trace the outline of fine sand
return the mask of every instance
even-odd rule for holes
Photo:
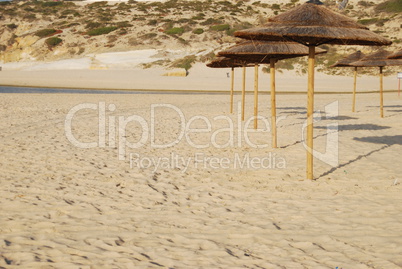
[[[237,103],[241,96],[235,95],[236,113],[229,115],[229,97],[225,94],[141,94],[119,95],[41,94],[1,94],[0,103],[0,179],[0,268],[337,268],[402,268],[402,250],[402,167],[400,159],[402,151],[402,99],[395,93],[385,93],[385,118],[379,118],[379,94],[367,93],[357,95],[357,113],[351,113],[351,94],[316,95],[315,108],[322,112],[315,123],[315,149],[324,154],[314,161],[315,181],[305,180],[306,153],[302,141],[306,94],[278,95],[278,149],[271,149],[271,133],[261,131],[249,133],[238,119]],[[270,122],[269,94],[259,97],[259,113]],[[253,108],[251,95],[247,95],[246,121],[250,118]],[[203,133],[182,132],[182,123],[197,131],[204,129]],[[77,143],[92,143],[90,148],[77,147]],[[156,170],[152,161],[162,161]],[[171,148],[156,147],[171,143]],[[252,144],[267,145],[257,149]],[[188,166],[181,164],[182,159],[188,161]],[[265,126],[261,118],[260,129]]]
[[[111,89],[130,90],[153,90],[198,91],[225,92],[229,91],[231,81],[230,77],[230,69],[224,68],[209,68],[200,62],[190,69],[187,77],[181,77],[163,76],[163,74],[172,71],[161,68],[144,69],[136,67],[124,70],[121,62],[107,70],[92,70],[86,69],[79,65],[77,60],[72,61],[68,64],[72,69],[65,69],[66,65],[61,62],[40,65],[30,69],[16,70],[7,65],[0,73],[0,85],[17,86],[52,87]],[[316,93],[337,92],[351,93],[353,86],[353,70],[351,67],[349,76],[330,76],[316,71],[315,78],[315,89]],[[278,92],[306,92],[307,86],[307,75],[299,75],[292,71],[276,72],[276,86]],[[368,92],[379,91],[380,84],[378,76],[359,75],[357,81],[357,91],[362,92]],[[395,91],[398,87],[397,73],[393,75],[384,77],[384,91]],[[269,74],[262,72],[262,65],[259,69],[259,88],[261,92],[269,92]],[[246,90],[252,92],[254,88],[254,66],[246,69]],[[235,68],[235,91],[241,91],[242,79],[242,68]]]

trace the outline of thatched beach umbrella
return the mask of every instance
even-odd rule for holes
[[[333,65],[330,66],[332,67],[353,67],[351,64],[353,62],[357,61],[361,59],[366,56],[360,51],[356,51],[358,52],[353,53],[348,56],[343,58]],[[356,95],[357,75],[357,66],[354,66],[354,80],[353,93],[352,108],[352,112],[355,112]]]
[[[244,61],[240,61],[229,58],[223,57],[216,57],[214,60],[207,64],[208,67],[213,68],[231,68],[231,79],[230,100],[230,113],[233,113],[233,105],[234,85],[234,68],[241,67],[243,67],[243,84],[245,84],[245,72],[246,62]]]
[[[402,50],[400,50],[398,51],[394,53],[393,53],[386,58],[391,59],[402,59]]]
[[[388,59],[402,59],[402,50],[400,50],[394,53],[389,56],[388,55]],[[400,84],[401,79],[398,73],[398,96],[400,96],[400,86],[401,82]]]
[[[268,23],[260,27],[238,31],[233,34],[237,37],[255,40],[284,41],[294,41],[309,46],[308,75],[307,131],[307,179],[313,179],[313,122],[314,100],[314,77],[315,55],[315,47],[324,44],[353,45],[374,45],[378,46],[385,45],[391,45],[391,41],[376,34],[370,31],[364,26],[345,16],[332,11],[324,6],[319,0],[311,0],[306,3],[274,17],[268,19]]]
[[[380,113],[381,117],[384,117],[383,106],[383,67],[388,66],[395,66],[402,65],[402,59],[388,59],[388,58],[392,53],[386,50],[382,49],[380,49],[373,53],[366,56],[360,60],[356,62],[351,63],[351,65],[355,66],[364,67],[379,67],[380,87]]]
[[[276,115],[276,98],[275,75],[275,63],[279,60],[290,58],[299,57],[308,55],[308,48],[305,46],[295,42],[269,41],[246,41],[235,45],[226,50],[219,52],[218,55],[239,60],[257,64],[270,64],[271,88],[271,118],[272,140],[272,147],[277,148]],[[255,95],[254,104],[254,128],[257,128],[258,104],[258,87],[255,87],[254,97]],[[317,54],[327,53],[326,51],[318,48],[317,50]]]

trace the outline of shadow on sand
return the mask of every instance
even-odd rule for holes
[[[315,179],[318,179],[328,175],[339,169],[344,167],[361,159],[369,156],[373,154],[381,151],[390,147],[394,145],[402,145],[402,135],[397,135],[393,136],[378,136],[366,137],[358,138],[356,137],[352,140],[355,140],[361,142],[371,143],[383,145],[383,146],[379,148],[365,154],[360,155],[355,158],[337,166],[322,174]]]
[[[323,129],[334,130],[338,129],[338,131],[347,131],[366,130],[382,130],[391,128],[387,126],[382,126],[374,124],[348,124],[348,125],[328,126],[318,126],[313,128],[319,129]]]
[[[332,130],[332,132],[350,131],[361,130],[382,130],[391,128],[387,126],[383,126],[372,124],[346,124],[348,125],[328,126],[316,126],[313,128],[318,129],[323,129]],[[299,140],[291,144],[280,147],[281,148],[287,148],[291,146],[299,144],[303,142],[303,140]],[[314,136],[314,139],[324,136],[328,135],[328,131],[327,133]]]

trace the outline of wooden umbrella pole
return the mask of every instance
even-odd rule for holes
[[[270,80],[271,88],[271,118],[272,138],[272,146],[273,148],[277,148],[277,140],[276,121],[276,94],[275,75],[275,61],[274,59],[270,59],[270,76],[271,82]]]
[[[233,109],[234,93],[234,67],[232,67],[231,70],[231,82],[230,99],[230,112],[231,114],[233,113]]]
[[[244,64],[243,69],[243,76],[242,81],[243,79],[242,84],[243,82],[242,89],[242,111],[241,116],[243,122],[245,118],[245,96],[246,80],[245,82],[246,78],[246,67]]]
[[[255,64],[255,69],[254,86],[254,129],[257,129],[258,125],[258,118],[257,120],[258,114],[258,64]]]
[[[308,70],[308,86],[307,117],[307,179],[314,180],[313,173],[313,123],[314,101],[314,77],[315,55],[315,47],[311,45],[309,47]]]
[[[380,70],[380,113],[382,119],[384,117],[383,106],[383,68],[381,65]]]
[[[352,112],[355,112],[356,95],[356,91],[357,77],[357,67],[354,67],[354,82],[353,95]]]

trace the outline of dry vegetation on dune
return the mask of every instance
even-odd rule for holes
[[[186,55],[181,61],[172,62],[168,59],[156,62],[158,65],[190,68],[194,61],[209,61],[214,53],[236,42],[233,31],[252,27],[264,23],[266,18],[282,12],[298,4],[300,0],[290,0],[271,4],[265,1],[199,1],[171,0],[163,2],[138,2],[131,0],[127,2],[96,2],[85,4],[81,2],[25,1],[1,2],[0,16],[2,26],[0,30],[0,58],[5,62],[28,61],[48,61],[71,58],[78,58],[88,54],[105,52],[124,51],[149,48],[160,49],[179,49],[192,51],[193,56]],[[402,14],[402,0],[393,0],[377,2],[353,0],[342,13],[354,18],[374,31],[393,40],[396,45],[401,42]],[[356,48],[325,47],[329,50],[327,55],[321,57],[319,61],[322,70]],[[297,59],[282,62],[279,66],[285,69],[291,69],[297,67],[299,72],[305,72],[304,60]],[[336,8],[334,1],[325,1],[330,8]],[[341,73],[346,71],[333,69],[326,72]],[[372,48],[362,48],[368,50]]]

